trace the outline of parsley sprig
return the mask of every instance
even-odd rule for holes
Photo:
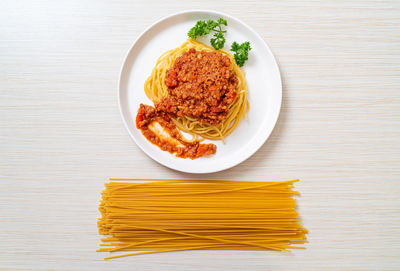
[[[216,21],[212,20],[202,21],[197,21],[196,25],[188,31],[188,36],[194,39],[195,39],[199,36],[208,35],[211,31],[215,32],[213,36],[215,38],[211,38],[210,42],[213,47],[217,50],[223,48],[225,43],[225,39],[224,34],[227,31],[222,29],[222,25],[223,25],[227,26],[227,22],[224,18],[220,18]]]
[[[201,20],[197,21],[195,26],[189,30],[188,35],[190,38],[197,39],[197,37],[210,34],[212,32],[214,32],[213,36],[210,40],[211,45],[217,50],[222,49],[224,46],[226,40],[224,35],[227,31],[222,29],[223,25],[227,26],[227,22],[224,18],[220,18],[216,21],[212,20],[203,21]],[[243,66],[245,61],[248,60],[248,53],[251,49],[250,44],[248,41],[241,44],[236,43],[238,42],[233,42],[231,46],[231,51],[235,52],[234,57],[237,64],[241,67]]]
[[[251,50],[250,43],[247,41],[239,45],[237,42],[233,42],[231,46],[231,51],[235,52],[234,57],[235,60],[237,64],[241,67],[242,67],[245,61],[248,60],[248,52]]]

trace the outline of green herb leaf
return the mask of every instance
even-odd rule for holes
[[[218,25],[223,25],[227,26],[227,21],[225,19],[221,18],[219,18],[218,21]]]
[[[197,37],[209,34],[211,31],[215,32],[212,39],[210,41],[211,45],[217,50],[223,48],[225,43],[225,40],[224,33],[226,33],[226,30],[222,30],[222,25],[223,25],[227,26],[227,22],[224,18],[220,18],[216,21],[212,20],[202,21],[197,21],[195,26],[189,30],[188,35],[190,38],[197,39]]]
[[[213,47],[217,50],[223,48],[225,43],[225,39],[224,35],[220,32],[218,32],[214,34],[214,38],[211,39],[210,42]]]
[[[235,60],[237,64],[241,67],[243,66],[245,61],[248,60],[248,53],[251,49],[250,44],[248,41],[239,45],[237,42],[233,42],[231,46],[231,51],[235,52],[234,57]]]

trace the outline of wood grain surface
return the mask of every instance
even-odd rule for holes
[[[73,0],[69,1],[27,1],[2,0],[0,7],[0,270],[323,270],[400,270],[400,49],[400,1],[201,1],[196,2],[174,0],[114,1]],[[274,52],[280,67],[283,81],[283,103],[280,117],[272,136],[256,154],[240,165],[220,173],[205,175],[182,174],[164,167],[151,160],[134,144],[122,124],[117,105],[117,82],[124,55],[141,32],[154,21],[172,13],[193,8],[220,10],[241,19],[255,29],[266,41]],[[200,178],[273,181],[301,178],[295,187],[302,193],[297,202],[304,225],[310,230],[308,249],[285,253],[254,251],[191,251],[146,255],[103,261],[104,253],[95,253],[100,243],[96,223],[101,190],[108,177]]]

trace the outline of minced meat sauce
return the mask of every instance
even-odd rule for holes
[[[198,51],[192,48],[177,58],[174,64],[170,69],[166,71],[165,83],[168,88],[169,95],[156,104],[155,102],[155,108],[151,106],[141,104],[136,119],[136,125],[148,140],[162,149],[174,154],[179,157],[195,159],[205,155],[216,153],[216,146],[213,144],[201,144],[198,142],[188,142],[184,139],[176,125],[172,122],[171,117],[178,117],[187,116],[197,118],[201,124],[206,124],[216,125],[222,122],[227,116],[229,110],[229,106],[234,102],[237,96],[236,88],[238,83],[238,79],[231,68],[231,62],[228,57],[218,52],[210,52]],[[174,141],[163,139],[148,127],[154,122],[157,122],[167,131]]]
[[[238,83],[238,79],[231,68],[231,61],[228,57],[218,52],[210,52],[198,51],[192,48],[177,58],[173,67],[166,72],[165,84],[168,88],[169,95],[158,103],[155,104],[158,111],[167,112],[177,117],[186,116],[193,117],[199,120],[201,124],[207,123],[212,125],[216,125],[226,118],[229,110],[229,106],[233,103],[237,96],[236,88]]]
[[[154,107],[141,104],[136,117],[136,127],[141,130],[143,135],[152,143],[164,150],[176,155],[178,157],[195,159],[205,155],[214,154],[216,151],[216,145],[212,144],[201,144],[197,141],[192,142],[188,142],[184,139],[179,130],[166,113],[162,112],[157,112]],[[169,135],[175,140],[173,141],[164,139],[151,130],[148,126],[153,122],[158,122]],[[175,144],[176,140],[179,144]]]

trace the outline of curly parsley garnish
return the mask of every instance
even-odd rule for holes
[[[201,20],[197,21],[195,26],[189,30],[188,35],[190,38],[197,39],[197,37],[209,34],[213,31],[214,32],[213,37],[210,41],[211,45],[217,50],[222,49],[226,41],[224,35],[227,31],[222,29],[223,25],[227,26],[227,22],[224,18],[220,18],[216,21],[212,20],[203,21]],[[239,45],[237,42],[233,42],[231,46],[231,51],[235,52],[234,58],[237,64],[242,67],[245,61],[248,60],[248,53],[251,49],[249,42],[245,42]]]
[[[251,49],[250,44],[248,41],[239,45],[237,42],[233,42],[231,46],[231,51],[235,52],[234,57],[235,60],[237,64],[241,67],[242,67],[245,61],[248,60],[248,53]]]
[[[188,31],[188,36],[194,39],[195,39],[199,36],[208,35],[211,31],[215,32],[213,36],[215,38],[211,38],[210,42],[213,47],[217,50],[223,48],[225,43],[225,40],[224,33],[226,33],[226,30],[222,30],[222,25],[223,25],[227,26],[227,22],[224,18],[220,18],[216,21],[212,20],[202,21],[197,21],[196,25]]]

